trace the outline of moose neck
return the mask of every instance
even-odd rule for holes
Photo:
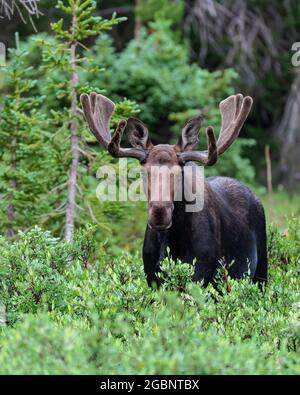
[[[174,209],[172,219],[172,228],[176,228],[176,232],[184,231],[190,226],[193,215],[199,214],[199,211],[206,211],[209,207],[208,201],[213,193],[205,177],[199,182],[204,182],[200,189],[200,193],[202,197],[198,197],[201,201],[199,210],[188,210],[188,206],[190,208],[196,203],[186,199],[187,194],[185,192],[184,188],[191,190],[196,190],[195,183],[200,181],[191,176],[185,177],[185,173],[183,170],[182,181],[182,199],[179,201],[174,201]],[[189,162],[187,166],[191,166],[196,167],[194,163]]]

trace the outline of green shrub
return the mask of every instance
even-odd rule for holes
[[[192,271],[190,266],[166,259],[163,264],[165,283],[159,292],[151,290],[147,285],[140,256],[125,253],[115,258],[105,253],[101,245],[96,256],[94,243],[91,243],[93,229],[89,228],[77,234],[74,245],[63,242],[38,228],[19,235],[19,240],[9,244],[2,238],[0,248],[1,301],[5,304],[7,313],[7,325],[0,327],[0,373],[66,374],[160,374],[300,374],[300,328],[299,324],[300,310],[299,241],[299,220],[293,220],[284,237],[270,228],[269,258],[270,262],[269,282],[264,294],[246,278],[238,281],[220,275],[219,286],[221,294],[210,285],[205,289],[191,282]]]
[[[28,315],[25,320],[14,329],[9,331],[5,337],[4,343],[1,349],[0,357],[1,363],[0,374],[82,374],[86,373],[85,368],[87,362],[84,353],[84,348],[83,337],[78,335],[76,329],[58,327],[47,315],[43,314],[37,315]]]
[[[44,232],[37,227],[27,233],[19,233],[19,239],[13,243],[2,238],[0,242],[0,299],[6,306],[7,321],[9,324],[13,323],[26,313],[35,313],[42,310],[51,312],[57,309],[62,312],[67,312],[68,307],[67,302],[72,290],[72,284],[68,283],[66,276],[66,271],[73,265],[79,266],[84,265],[92,251],[92,246],[90,242],[84,238],[84,235],[80,234],[73,246],[69,244],[51,236],[49,232]]]

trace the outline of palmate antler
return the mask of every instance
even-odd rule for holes
[[[146,153],[143,149],[135,148],[121,148],[120,145],[124,130],[127,124],[126,120],[121,120],[118,125],[114,134],[111,137],[109,126],[112,114],[115,108],[115,104],[111,100],[104,96],[94,92],[90,94],[82,94],[80,97],[81,104],[83,109],[86,120],[91,131],[102,146],[114,157],[132,157],[142,161],[146,158]]]
[[[85,117],[91,131],[102,146],[114,157],[132,157],[144,162],[148,154],[148,152],[153,146],[148,136],[148,131],[145,125],[141,121],[131,118],[127,121],[123,120],[120,121],[113,136],[110,135],[109,126],[112,114],[115,108],[115,104],[111,100],[104,96],[93,92],[89,95],[85,94],[81,94],[81,102]],[[202,121],[202,117],[197,117],[187,122],[183,128],[181,137],[176,145],[177,154],[179,161],[183,164],[187,161],[198,161],[207,166],[210,166],[216,163],[218,156],[222,154],[234,141],[238,136],[243,125],[251,109],[253,101],[251,97],[239,94],[228,97],[219,104],[222,122],[220,133],[217,142],[214,133],[214,129],[210,126],[206,129],[207,143],[208,147],[206,151],[199,151],[193,150],[197,145],[199,140],[198,133]],[[129,148],[120,148],[121,141],[126,125],[128,130],[129,140],[134,147]]]
[[[217,160],[217,157],[223,153],[234,141],[238,136],[243,125],[251,109],[253,101],[251,97],[247,96],[244,98],[242,94],[237,94],[229,97],[222,101],[219,106],[222,120],[221,130],[217,142],[216,140],[213,128],[209,126],[206,130],[208,149],[207,151],[185,151],[178,154],[179,159],[183,162],[190,161],[198,161],[205,165],[210,166],[214,164]]]

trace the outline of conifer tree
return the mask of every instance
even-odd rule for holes
[[[28,53],[19,43],[18,35],[16,35],[16,48],[9,50],[10,61],[7,66],[2,68],[2,75],[4,84],[1,90],[0,147],[0,208],[1,230],[9,236],[14,236],[17,229],[26,229],[35,223],[41,215],[48,213],[52,210],[46,197],[54,173],[47,174],[48,170],[53,167],[54,154],[49,143],[50,135],[47,129],[48,121],[39,109],[45,97],[35,95],[34,91],[37,81],[32,78],[32,67],[25,66]]]
[[[80,123],[81,115],[78,110],[79,76],[79,68],[82,67],[85,59],[80,56],[80,47],[82,48],[82,42],[89,37],[98,35],[103,31],[109,30],[114,25],[120,22],[123,18],[118,18],[114,15],[108,20],[94,15],[96,6],[96,1],[92,0],[68,0],[64,3],[59,1],[57,7],[68,15],[69,22],[67,27],[64,26],[64,19],[60,19],[57,23],[52,23],[52,28],[56,35],[60,40],[62,53],[68,56],[68,62],[63,62],[63,67],[67,74],[68,82],[67,92],[68,100],[68,122],[70,137],[71,162],[68,173],[68,187],[66,207],[65,228],[65,240],[72,241],[75,225],[76,200],[78,179],[78,171],[81,153],[80,144]]]
[[[112,16],[111,20],[104,20],[93,15],[96,1],[68,0],[64,3],[59,2],[58,7],[68,15],[52,25],[55,36],[49,37],[42,34],[32,38],[26,43],[17,44],[17,48],[9,51],[9,62],[3,73],[5,77],[0,103],[1,110],[0,129],[1,146],[0,151],[0,176],[4,176],[0,182],[1,230],[10,235],[14,235],[17,229],[26,229],[37,223],[51,229],[56,235],[61,235],[63,229],[67,240],[72,241],[75,224],[81,225],[92,219],[105,229],[109,216],[120,215],[120,208],[109,204],[99,204],[95,192],[97,184],[95,175],[99,159],[113,161],[104,151],[99,156],[99,147],[93,150],[94,138],[88,131],[78,104],[78,97],[81,92],[89,92],[93,90],[102,93],[106,92],[96,83],[90,84],[88,76],[101,74],[102,66],[95,66],[94,53],[80,41],[107,30],[124,19]],[[137,112],[136,104],[127,99],[117,105],[112,121],[113,126],[122,117],[131,116]]]

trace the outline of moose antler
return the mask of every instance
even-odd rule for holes
[[[202,164],[206,166],[210,166],[216,163],[218,154],[216,140],[214,132],[214,130],[210,125],[206,130],[207,142],[208,150],[204,151],[185,151],[181,153],[178,154],[179,162],[184,163],[187,161],[198,161],[202,163]]]
[[[222,125],[219,137],[217,143],[218,151],[218,155],[221,155],[233,142],[237,138],[244,123],[251,109],[253,102],[253,100],[249,95],[244,98],[242,94],[236,94],[238,95],[233,95],[222,101],[219,106],[221,112],[222,120]]]
[[[143,161],[146,157],[146,153],[143,149],[135,148],[121,148],[120,145],[124,130],[127,124],[126,120],[121,120],[118,125],[112,137],[109,130],[109,126],[112,114],[115,108],[115,104],[105,96],[93,92],[89,94],[82,94],[80,97],[81,104],[83,109],[86,120],[91,131],[102,146],[114,157],[132,157]]]
[[[220,102],[219,106],[221,113],[222,124],[217,143],[215,137],[213,127],[208,127],[206,131],[208,148],[208,151],[185,151],[178,154],[179,158],[183,162],[196,160],[208,166],[212,165],[217,161],[217,157],[223,153],[234,141],[238,136],[243,125],[251,109],[253,101],[251,97],[247,96],[244,98],[242,94],[236,94],[238,95],[233,95]]]

